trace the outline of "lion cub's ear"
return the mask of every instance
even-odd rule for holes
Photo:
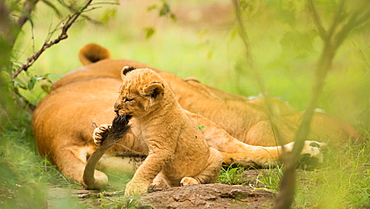
[[[136,68],[132,66],[124,66],[122,69],[121,76],[123,80],[124,78],[128,72],[135,70]]]
[[[159,82],[152,82],[152,83],[145,85],[140,92],[141,96],[148,97],[149,97],[151,102],[154,100],[157,100],[162,98],[164,93],[164,88],[165,88],[163,84]]]

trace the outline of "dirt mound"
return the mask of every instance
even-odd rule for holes
[[[48,204],[51,207],[60,205],[59,203],[66,204],[62,201],[73,197],[78,199],[81,204],[88,207],[103,208],[111,207],[109,208],[152,208],[156,209],[169,208],[253,208],[267,208],[273,205],[274,194],[264,190],[255,190],[254,187],[264,188],[255,180],[263,173],[267,174],[267,170],[263,169],[261,170],[247,170],[241,173],[240,178],[246,181],[239,182],[244,186],[237,185],[219,184],[205,184],[191,185],[180,187],[175,187],[151,192],[142,196],[124,196],[124,191],[118,191],[113,188],[107,188],[107,191],[87,190],[72,190],[60,188],[51,188],[48,192],[49,197]],[[253,187],[247,186],[248,185],[253,185]]]
[[[270,192],[261,190],[255,190],[248,186],[231,186],[223,184],[204,184],[202,185],[191,185],[180,187],[171,188],[147,194],[140,199],[138,206],[141,207],[145,206],[149,208],[261,208],[272,205],[274,195]]]

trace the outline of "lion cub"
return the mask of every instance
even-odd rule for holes
[[[149,69],[137,69],[127,66],[122,69],[122,75],[123,82],[121,87],[119,96],[114,106],[115,112],[119,115],[123,115],[132,116],[131,123],[131,129],[135,135],[148,149],[148,156],[136,172],[133,178],[126,186],[125,194],[129,195],[146,193],[149,186],[163,188],[190,184],[209,183],[215,182],[218,177],[219,172],[222,162],[222,156],[220,152],[213,148],[209,147],[200,130],[186,114],[177,101],[174,93],[164,79],[154,71]]]

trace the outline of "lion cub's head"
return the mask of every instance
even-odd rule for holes
[[[129,115],[135,117],[140,117],[146,115],[151,112],[155,110],[159,109],[169,103],[175,103],[173,93],[164,79],[158,74],[152,70],[148,69],[136,69],[130,66],[125,66],[122,70],[121,74],[123,81],[120,89],[119,96],[114,106],[115,112],[119,115]]]

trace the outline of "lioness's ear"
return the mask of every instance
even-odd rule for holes
[[[125,77],[127,73],[136,69],[137,68],[135,68],[132,66],[125,66],[122,68],[121,77],[124,78]]]
[[[150,97],[150,99],[157,99],[163,96],[164,91],[164,87],[165,88],[163,84],[159,82],[153,82],[149,84],[148,84],[143,87],[141,92],[139,93],[143,96],[146,97]]]

